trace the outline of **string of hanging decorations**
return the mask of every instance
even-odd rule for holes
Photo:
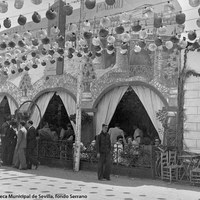
[[[144,18],[151,18],[153,21],[152,27],[156,30],[156,34],[152,38],[152,34],[140,24],[140,21],[131,21],[129,13],[123,13],[118,16],[116,24],[116,19],[109,16],[103,17],[98,21],[99,25],[98,27],[94,27],[97,22],[84,21],[83,26],[83,33],[82,37],[79,37],[77,24],[70,24],[66,32],[65,37],[60,34],[60,30],[55,26],[51,27],[51,37],[48,36],[46,29],[41,29],[34,32],[30,31],[26,31],[22,34],[15,33],[11,35],[4,33],[0,38],[0,51],[1,49],[0,64],[1,71],[5,75],[19,73],[30,70],[32,68],[36,68],[40,65],[45,66],[49,61],[51,64],[62,61],[66,56],[69,60],[75,56],[80,57],[84,55],[93,58],[102,56],[105,53],[112,55],[116,53],[116,48],[120,48],[120,53],[126,55],[130,48],[130,42],[134,40],[133,50],[138,53],[143,49],[150,51],[155,51],[158,49],[166,50],[177,49],[179,50],[188,47],[192,50],[196,49],[200,52],[200,42],[195,31],[189,31],[187,34],[188,39],[194,43],[190,44],[185,37],[182,40],[176,30],[167,41],[163,37],[168,29],[163,22],[163,18],[156,14],[150,9],[145,8],[145,12],[142,12]],[[175,13],[171,3],[171,1],[164,5],[164,10],[173,17],[175,23],[181,27],[180,33],[184,31],[185,14],[181,12]],[[46,12],[47,19],[52,20],[56,18],[57,14],[55,11],[50,8]],[[38,23],[41,21],[41,17],[38,12],[35,11],[32,16],[33,23]],[[26,25],[26,16],[20,15],[17,22],[21,25]],[[11,27],[11,23],[7,17],[4,26],[9,28]],[[65,41],[65,48],[59,47],[59,44],[63,43]],[[89,8],[91,9],[96,4],[92,3]],[[137,39],[133,39],[135,35],[139,35]],[[106,1],[106,3],[111,3],[111,1]]]

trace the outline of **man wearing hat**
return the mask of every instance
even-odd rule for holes
[[[98,164],[98,180],[104,180],[102,179],[110,180],[111,162],[111,143],[110,136],[107,131],[108,131],[108,126],[105,124],[103,124],[101,133],[97,136],[96,146],[97,152],[97,158],[99,159]]]

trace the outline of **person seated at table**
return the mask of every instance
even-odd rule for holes
[[[71,125],[72,124],[68,124],[67,126],[67,130],[65,131],[64,132],[62,139],[63,140],[70,141],[74,141],[75,138],[75,134],[73,129]]]
[[[124,148],[123,145],[123,136],[119,135],[118,137],[117,135],[117,141],[114,145],[114,151],[113,149],[114,157],[114,163],[121,163],[123,159],[122,160],[121,154]]]

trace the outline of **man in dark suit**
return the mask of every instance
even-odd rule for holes
[[[6,142],[7,144],[6,139],[6,133],[7,131],[10,127],[10,122],[11,118],[9,116],[5,118],[5,122],[2,124],[0,132],[1,134],[1,142],[2,150],[2,154],[1,158],[3,163],[2,164],[2,165],[6,165],[8,164],[7,161]]]
[[[27,167],[28,169],[32,169],[32,165],[36,166],[35,167],[35,169],[37,169],[39,165],[39,161],[35,158],[34,154],[34,150],[37,144],[36,135],[36,130],[33,126],[33,123],[30,119],[27,123],[27,142],[26,157]]]
[[[110,180],[111,162],[111,143],[110,136],[107,131],[108,131],[108,126],[105,124],[103,124],[101,133],[97,136],[96,146],[97,152],[97,158],[99,159],[98,164],[98,180],[104,180],[102,179]]]

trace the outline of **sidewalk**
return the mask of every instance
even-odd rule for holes
[[[109,200],[189,200],[200,200],[200,188],[196,187],[165,182],[158,180],[141,179],[118,176],[111,176],[111,181],[98,181],[96,173],[85,171],[74,172],[71,170],[66,170],[58,168],[52,168],[44,166],[40,166],[37,170],[27,170],[23,171],[14,169],[10,167],[1,167],[0,170],[0,199],[4,199],[2,195],[6,195],[11,199],[77,199],[98,200],[102,199]],[[26,196],[20,196],[17,198],[11,195],[28,195]],[[37,195],[38,198],[35,197],[31,195]]]

